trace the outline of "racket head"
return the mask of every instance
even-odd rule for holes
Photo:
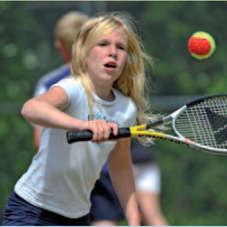
[[[192,145],[207,151],[214,153],[223,154],[227,154],[227,94],[220,95],[215,95],[203,97],[189,103],[184,106],[178,110],[171,114],[172,120],[172,127],[175,133],[181,138],[186,138],[191,142],[192,140]]]

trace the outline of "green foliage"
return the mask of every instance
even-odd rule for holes
[[[161,165],[162,173],[162,202],[166,216],[168,217],[170,224],[175,225],[223,225],[227,222],[224,213],[227,207],[225,183],[224,183],[227,176],[225,170],[226,160],[226,156],[216,156],[191,149],[185,146],[181,146],[163,142],[158,144],[158,157]]]
[[[108,11],[125,11],[131,14],[136,20],[136,24],[141,35],[146,51],[153,56],[154,62],[153,71],[148,73],[154,81],[152,93],[156,95],[188,95],[226,93],[227,77],[227,68],[226,59],[227,47],[226,43],[227,37],[226,23],[227,19],[227,3],[223,2],[196,1],[188,2],[183,1],[173,2],[143,1],[127,1],[121,2],[108,1],[104,4]],[[0,4],[0,50],[1,73],[0,82],[1,86],[0,95],[1,106],[0,125],[1,155],[0,162],[0,209],[3,209],[5,202],[17,179],[26,169],[34,153],[32,141],[32,127],[20,117],[19,110],[23,102],[32,96],[34,84],[40,76],[56,66],[60,63],[60,59],[53,48],[52,39],[53,26],[56,19],[62,12],[62,8],[71,10],[73,3],[67,2],[58,3],[54,2],[18,2],[3,1]],[[225,183],[227,176],[225,169],[227,158],[223,156],[215,156],[166,142],[157,142],[157,154],[162,170],[162,207],[170,225],[226,225],[227,217],[224,213],[227,208],[227,195]],[[199,61],[191,57],[187,50],[187,41],[190,35],[199,29],[208,32],[216,39],[217,48],[214,54],[208,59]],[[96,2],[76,2],[76,10],[81,4],[81,9],[94,9],[94,14],[98,10]]]
[[[145,12],[140,16],[145,18],[146,22],[143,31],[144,41],[148,52],[153,55],[155,62],[155,72],[154,76],[156,83],[156,87],[155,92],[162,94],[195,94],[225,92],[224,83],[227,80],[225,74],[226,71],[224,61],[227,48],[225,39],[226,35],[225,22],[225,11],[227,7],[226,3],[192,2],[149,2],[145,8]],[[187,41],[190,35],[199,30],[207,31],[215,37],[217,45],[217,51],[209,59],[203,60],[197,60],[191,57],[187,50]]]
[[[23,120],[18,116],[14,116],[0,116],[0,140],[1,144],[0,163],[0,183],[1,181],[0,188],[1,195],[0,202],[0,209],[2,210],[8,196],[14,185],[16,181],[25,170],[31,160],[32,154],[33,156],[34,151],[32,147],[31,134],[31,127]]]
[[[0,113],[0,139],[1,143],[0,162],[0,210],[2,211],[9,193],[11,192],[16,181],[19,177],[26,169],[34,153],[32,141],[32,131],[31,126],[20,117],[19,112],[22,103],[32,95],[34,83],[38,79],[40,75],[53,67],[56,62],[48,59],[55,59],[51,49],[50,42],[47,35],[43,32],[43,28],[37,22],[29,11],[26,3],[16,2],[0,2],[0,51],[1,73],[0,82],[1,86],[0,93],[1,108]]]
[[[0,43],[0,49],[2,50],[0,54],[1,66],[1,75],[0,82],[2,86],[0,93],[1,100],[14,101],[20,101],[27,98],[29,93],[31,94],[33,85],[42,73],[50,69],[55,64],[56,66],[56,61],[49,61],[49,59],[55,59],[53,54],[51,53],[50,42],[48,39],[48,34],[45,33],[42,28],[33,17],[31,13],[27,8],[27,4],[19,2],[0,2],[0,8],[1,12],[0,17],[1,18],[0,25],[0,34],[1,38]]]

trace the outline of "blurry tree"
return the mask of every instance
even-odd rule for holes
[[[0,211],[4,206],[5,202],[17,179],[23,173],[31,159],[34,153],[32,145],[32,141],[31,126],[24,121],[20,116],[19,111],[21,104],[32,95],[33,86],[40,74],[57,64],[54,54],[50,47],[50,41],[42,26],[38,24],[30,12],[26,3],[20,2],[16,2],[2,1],[0,5],[0,66],[1,71],[0,84],[1,84],[0,95],[1,108],[0,113],[0,142],[1,146],[0,157]]]
[[[225,54],[227,50],[226,41],[227,30],[225,25],[227,5],[225,1],[221,3],[199,2],[148,2],[141,16],[145,22],[143,29],[144,40],[147,50],[154,56],[155,62],[155,76],[156,87],[155,92],[162,95],[167,94],[169,95],[174,94],[196,94],[225,92],[225,85],[227,81],[225,74],[227,65],[224,64]],[[216,40],[217,46],[217,50],[211,58],[204,60],[197,60],[191,57],[187,50],[187,41],[190,35],[199,30],[206,31],[213,35]]]

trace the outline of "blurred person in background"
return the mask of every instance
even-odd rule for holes
[[[47,91],[52,85],[65,78],[71,75],[71,71],[72,47],[73,43],[83,24],[87,21],[89,17],[81,12],[75,11],[69,11],[60,17],[56,23],[54,31],[54,46],[62,58],[65,64],[64,64],[52,71],[42,76],[37,83],[34,92],[34,96],[37,96]],[[42,127],[34,124],[33,136],[35,149],[38,150],[40,141],[40,137],[42,129]]]
[[[149,145],[144,146],[136,139],[132,139],[131,147],[131,151],[133,163],[133,170],[135,182],[136,193],[141,215],[142,220],[141,224],[149,226],[164,226],[168,225],[166,220],[162,212],[160,201],[160,168],[158,163],[155,157],[155,145]],[[111,179],[108,172],[108,165],[106,164],[102,169],[100,178],[97,181],[93,190],[91,194],[91,200],[92,204],[91,211],[91,217],[92,225],[97,226],[110,226],[119,225],[124,219],[124,214],[111,182]]]

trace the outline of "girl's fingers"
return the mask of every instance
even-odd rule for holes
[[[118,133],[118,125],[115,123],[109,123],[111,128],[111,132],[116,136]]]
[[[93,132],[93,136],[92,141],[97,142],[108,140],[110,136],[110,135],[112,131],[114,135],[117,135],[118,131],[118,127],[116,123],[110,123],[103,120],[96,120],[94,121],[90,121],[89,124],[89,129]]]

